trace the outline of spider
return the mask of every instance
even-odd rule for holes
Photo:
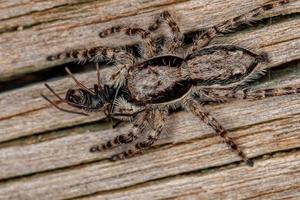
[[[208,29],[202,34],[196,37],[191,45],[187,46],[183,44],[184,37],[176,23],[168,11],[163,11],[147,29],[119,26],[115,26],[100,32],[99,37],[104,38],[120,32],[130,36],[139,36],[141,40],[139,44],[140,58],[123,48],[115,48],[98,46],[88,49],[78,49],[49,56],[46,60],[69,59],[84,61],[93,61],[106,60],[113,61],[119,69],[110,77],[114,84],[106,85],[101,83],[99,67],[97,63],[97,84],[92,88],[88,88],[75,78],[67,67],[67,72],[76,83],[78,88],[68,90],[64,99],[57,94],[49,85],[45,84],[48,89],[61,101],[83,110],[79,112],[61,108],[43,95],[42,96],[57,108],[64,111],[85,115],[89,112],[103,111],[108,117],[121,120],[128,120],[132,122],[132,128],[128,133],[120,135],[99,145],[95,145],[90,148],[90,152],[99,152],[126,144],[130,144],[127,149],[112,156],[112,160],[123,159],[141,153],[146,149],[152,146],[166,129],[165,125],[170,111],[180,107],[192,113],[214,130],[215,134],[221,137],[224,143],[248,165],[253,167],[253,161],[247,157],[243,151],[227,133],[226,129],[205,108],[205,102],[224,102],[236,99],[260,99],[268,97],[300,93],[300,87],[290,87],[253,90],[248,89],[247,84],[265,74],[264,66],[269,62],[267,52],[257,53],[245,48],[231,44],[209,45],[210,41],[215,37],[232,31],[242,24],[246,24],[255,21],[256,17],[273,8],[288,3],[288,0],[275,0],[267,3],[240,16],[227,20]],[[152,37],[151,32],[158,30],[164,23],[168,28],[168,34],[165,34],[165,42],[160,46]]]

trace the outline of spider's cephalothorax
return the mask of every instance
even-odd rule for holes
[[[141,37],[140,52],[142,58],[136,58],[132,53],[120,48],[96,47],[89,49],[80,49],[48,57],[48,60],[67,58],[77,59],[81,61],[93,61],[101,59],[111,60],[117,65],[118,71],[110,77],[114,84],[104,87],[100,85],[99,70],[97,67],[98,83],[93,90],[87,88],[68,72],[80,88],[76,90],[69,90],[65,101],[70,105],[84,110],[88,112],[103,109],[108,116],[126,120],[130,119],[134,125],[128,134],[119,135],[115,138],[100,145],[93,146],[89,151],[96,152],[113,148],[121,144],[134,143],[132,147],[123,152],[113,156],[112,161],[132,156],[151,146],[165,129],[164,125],[170,109],[181,107],[191,112],[212,128],[236,154],[249,165],[253,165],[252,161],[248,158],[231,137],[227,136],[227,132],[224,128],[203,106],[206,101],[222,102],[237,99],[259,99],[268,97],[300,93],[300,87],[273,88],[258,90],[245,89],[248,83],[264,74],[263,65],[269,61],[266,53],[256,53],[248,49],[235,45],[227,44],[207,46],[214,37],[231,31],[239,25],[252,22],[260,15],[266,11],[278,6],[288,3],[288,0],[275,0],[267,3],[258,8],[254,9],[243,15],[235,17],[212,27],[196,38],[191,46],[186,49],[182,43],[184,37],[176,23],[167,11],[162,12],[147,31],[140,28],[133,28],[118,26],[110,28],[98,34],[103,38],[118,32],[122,32],[130,36],[136,35]],[[163,22],[170,26],[169,34],[165,36],[164,45],[159,52],[150,31],[156,31]],[[60,108],[50,101],[53,105],[62,110],[67,111]],[[46,85],[54,94],[53,89]]]

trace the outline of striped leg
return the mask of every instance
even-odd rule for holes
[[[133,55],[120,48],[114,48],[98,46],[99,47],[95,47],[88,49],[78,49],[62,52],[58,54],[47,57],[47,60],[52,61],[56,60],[69,59],[80,62],[93,61],[97,62],[103,60],[108,60],[113,61],[117,63],[126,63],[131,64],[135,61]]]
[[[130,132],[126,134],[120,135],[111,140],[108,141],[100,145],[95,145],[90,148],[90,152],[94,153],[95,152],[100,152],[104,150],[112,149],[120,145],[130,143],[137,139],[138,138],[140,134],[142,134],[145,129],[147,125],[147,121],[149,113],[150,112],[146,111],[141,113],[136,117],[136,119]]]
[[[120,48],[100,47],[102,46],[98,47],[94,47],[90,49],[80,49],[63,52],[55,55],[50,56],[46,59],[53,61],[54,60],[71,59],[75,61],[82,62],[91,61],[95,61],[96,63],[102,60],[106,60],[114,62],[117,69],[118,69],[116,73],[112,77],[112,81],[113,81],[116,88],[117,88],[123,85],[125,81],[125,76],[128,68],[134,64],[136,60],[135,61],[135,57],[131,54]]]
[[[188,109],[195,115],[201,119],[201,120],[212,128],[213,128],[216,133],[220,136],[221,136],[223,140],[232,150],[232,151],[236,152],[238,156],[242,158],[242,160],[246,162],[247,165],[252,166],[253,166],[253,161],[248,158],[231,137],[227,136],[227,132],[221,124],[212,116],[211,116],[209,112],[204,109],[196,100],[192,99],[188,100],[187,105]]]
[[[287,95],[300,94],[300,87],[298,86],[288,86],[290,87],[274,88],[270,88],[254,90],[245,89],[241,90],[228,89],[224,88],[225,89],[209,88],[201,89],[198,93],[198,94],[203,95],[207,97],[213,101],[228,101],[236,99],[246,99],[255,100],[262,99],[270,97]]]
[[[246,24],[256,21],[255,17],[257,17],[261,15],[267,11],[285,4],[289,3],[289,0],[274,0],[262,5],[262,6],[252,10],[247,13],[233,18],[223,22],[210,28],[201,35],[199,37],[195,38],[193,45],[190,47],[189,52],[193,52],[209,44],[210,41],[219,34],[222,34],[230,32],[242,24]]]
[[[158,16],[156,20],[153,24],[149,26],[148,30],[153,31],[157,30],[160,26],[162,23],[166,23],[168,25],[170,29],[170,33],[167,37],[166,45],[166,49],[164,49],[165,53],[171,53],[175,52],[176,49],[182,45],[183,37],[182,33],[181,33],[179,28],[175,21],[172,17],[168,11],[164,11]]]
[[[154,142],[158,140],[160,135],[164,129],[165,128],[166,118],[168,113],[167,110],[155,110],[153,114],[154,116],[152,120],[151,118],[151,122],[153,123],[154,134],[152,135],[149,134],[145,140],[141,142],[136,143],[134,146],[121,153],[115,155],[110,158],[114,161],[127,158],[134,156],[134,155],[142,153],[143,150],[148,148],[152,146],[154,143]]]
[[[134,28],[118,26],[116,26],[107,29],[99,33],[99,37],[104,38],[109,36],[115,33],[117,33],[121,32],[129,36],[134,36],[136,35],[141,37],[142,41],[143,41],[141,46],[140,47],[142,51],[143,52],[141,52],[144,58],[147,59],[153,57],[156,53],[156,49],[153,40],[152,40],[150,32],[144,30],[140,28]]]

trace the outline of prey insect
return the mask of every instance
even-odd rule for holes
[[[129,132],[118,136],[113,139],[91,147],[90,152],[99,152],[125,144],[133,144],[126,150],[111,157],[115,160],[126,158],[142,152],[153,145],[165,130],[165,126],[170,110],[181,107],[193,114],[214,130],[215,134],[221,137],[224,143],[244,161],[252,167],[253,163],[235,141],[227,135],[227,131],[218,120],[205,109],[204,104],[209,101],[218,102],[231,101],[237,99],[259,99],[276,96],[300,93],[300,87],[271,88],[256,90],[252,90],[245,87],[250,82],[265,74],[264,67],[269,61],[267,52],[258,53],[236,45],[227,44],[215,45],[209,45],[211,40],[217,36],[232,31],[240,25],[255,21],[258,16],[271,9],[286,4],[289,0],[275,0],[267,3],[244,14],[225,21],[210,28],[196,38],[191,46],[187,47],[183,44],[184,36],[168,11],[162,12],[150,26],[147,30],[121,26],[116,26],[103,31],[98,35],[102,38],[121,32],[129,36],[137,36],[141,39],[139,44],[141,59],[124,49],[98,46],[88,49],[79,49],[62,53],[48,57],[48,60],[64,59],[68,58],[81,61],[98,61],[103,59],[113,61],[118,69],[111,77],[113,85],[102,85],[99,74],[99,67],[97,67],[97,84],[92,88],[88,88],[75,78],[67,68],[67,72],[79,88],[67,90],[65,99],[59,97],[49,85],[45,85],[58,99],[74,107],[81,109],[81,112],[67,110],[59,107],[45,96],[43,97],[60,110],[85,115],[89,112],[98,111],[104,111],[108,117],[131,121],[133,125]],[[158,30],[164,22],[169,28],[169,34],[165,34],[165,42],[159,51],[152,37],[151,32]]]

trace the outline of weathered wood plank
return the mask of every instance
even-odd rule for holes
[[[42,196],[45,199],[64,199],[127,187],[148,181],[176,175],[177,174],[205,169],[215,166],[221,166],[240,159],[228,149],[225,144],[220,143],[219,137],[205,138],[212,133],[208,128],[201,125],[195,128],[194,124],[199,124],[197,119],[192,118],[190,114],[185,115],[191,121],[175,118],[175,122],[169,125],[173,126],[176,130],[174,138],[175,144],[154,149],[143,155],[117,162],[112,162],[104,160],[76,167],[53,171],[6,182],[0,184],[0,196],[4,199],[37,199]],[[239,121],[241,117],[245,122],[249,116],[245,113],[238,119],[230,120],[231,116],[227,116],[223,113],[220,121],[228,128],[237,129],[231,131],[230,136],[236,138],[239,143],[251,157],[265,154],[269,152],[298,148],[300,143],[299,108],[297,114],[290,116],[279,116],[273,113],[277,118],[255,125],[241,128],[229,126]],[[110,132],[103,132],[102,134],[92,133],[84,135],[47,142],[27,147],[16,147],[2,151],[6,155],[17,155],[19,151],[19,157],[25,157],[21,162],[21,158],[14,160],[4,159],[8,167],[4,168],[8,173],[17,170],[10,170],[9,166],[12,168],[16,167],[20,170],[24,171],[33,167],[37,169],[41,167],[36,164],[40,164],[42,168],[56,167],[65,162],[73,163],[82,159],[93,160],[97,155],[91,155],[86,151],[88,147],[96,141],[101,141],[104,137],[113,136]],[[288,165],[297,169],[297,158],[291,155],[291,160]],[[100,158],[104,158],[113,152],[110,151],[99,155]],[[265,169],[258,162],[253,169]],[[251,172],[252,168],[241,167],[246,172]],[[20,161],[23,166],[19,166],[15,161]],[[272,112],[280,112],[279,107]],[[299,105],[289,109],[296,110]],[[240,175],[242,182],[245,179]],[[295,98],[288,103],[294,102]],[[271,104],[269,108],[274,108]],[[257,115],[252,117],[262,117]],[[278,167],[275,162],[274,166]],[[256,175],[251,178],[255,179]],[[273,165],[269,164],[269,168]]]
[[[57,53],[63,49],[81,47],[90,47],[96,44],[107,45],[111,45],[111,40],[101,39],[97,36],[99,31],[116,24],[124,24],[133,25],[138,24],[145,29],[153,19],[154,14],[162,10],[168,9],[173,11],[179,20],[179,24],[183,32],[206,28],[223,20],[241,14],[258,6],[267,1],[257,0],[249,2],[245,0],[225,1],[216,0],[210,1],[189,1],[182,3],[175,4],[176,0],[152,1],[144,0],[139,2],[132,0],[123,0],[121,1],[89,1],[86,3],[79,3],[75,1],[74,5],[66,6],[38,11],[24,16],[8,18],[0,21],[0,29],[4,30],[0,38],[0,57],[5,59],[0,59],[0,80],[6,80],[18,75],[35,71],[50,67],[58,63],[56,62],[48,62],[44,59],[50,54]],[[279,8],[266,14],[266,16],[299,12],[300,2],[296,0],[291,0],[290,4]],[[121,36],[113,40],[113,45],[129,44],[131,39]],[[6,29],[16,29],[20,31],[13,31],[5,32]]]
[[[128,131],[130,124],[114,129],[108,128],[108,123],[94,121],[104,119],[103,113],[96,113],[89,117],[78,116],[57,111],[40,97],[41,91],[52,98],[41,82],[0,94],[0,199],[70,199],[74,198],[91,199],[159,199],[164,198],[187,199],[291,199],[299,197],[300,179],[293,176],[299,176],[300,155],[299,151],[289,151],[300,147],[300,98],[296,95],[279,97],[256,101],[237,101],[220,105],[208,105],[208,110],[230,131],[229,135],[237,141],[249,157],[254,158],[256,164],[254,168],[246,167],[244,163],[221,168],[240,159],[215,137],[211,129],[202,123],[190,113],[180,112],[171,115],[167,125],[169,132],[151,149],[142,155],[119,162],[111,162],[105,159],[121,150],[125,147],[98,154],[91,154],[88,150],[91,146]],[[69,48],[88,47],[96,45],[117,45],[132,44],[137,41],[120,35],[109,40],[102,40],[97,37],[99,31],[116,24],[127,24],[146,28],[157,13],[167,9],[176,17],[182,31],[186,33],[208,27],[229,18],[246,12],[270,0],[256,0],[252,1],[240,0],[185,1],[165,0],[161,1],[103,0],[22,1],[0,1],[0,81],[11,79],[16,76],[48,68],[64,62],[49,62],[45,60],[46,56]],[[271,64],[265,67],[273,68],[280,65],[283,69],[286,63],[300,59],[300,18],[296,13],[300,13],[300,0],[291,0],[290,4],[266,13],[262,18],[284,14],[293,14],[262,26],[256,26],[225,37],[215,39],[213,43],[235,43],[255,50],[269,52]],[[278,77],[253,87],[273,87],[300,84],[300,68],[294,68],[292,73],[283,70]],[[48,81],[62,96],[73,84],[69,78]],[[95,72],[78,74],[79,79],[91,86],[95,81]],[[274,157],[270,156],[266,159],[261,157],[281,150],[288,153]],[[112,69],[104,69],[101,73],[103,79],[107,79]],[[86,124],[90,122],[96,122],[91,125],[83,127],[69,127]]]
[[[44,141],[39,143],[29,141],[20,146],[10,145],[12,147],[0,149],[0,161],[3,160],[0,165],[0,171],[5,171],[6,173],[0,174],[0,179],[35,173],[42,171],[71,166],[103,159],[115,153],[114,151],[98,155],[88,153],[88,148],[98,142],[104,141],[128,130],[129,125],[126,127],[121,127],[115,130],[97,131],[97,129],[90,130],[88,129],[84,131],[75,129],[65,131],[73,136],[65,136],[56,140],[45,141],[40,137],[38,140]],[[299,111],[298,106],[300,102],[298,96],[285,96],[287,97],[274,98],[253,102],[243,101],[239,101],[221,105],[209,106],[209,110],[230,130],[239,130],[248,129],[247,127],[253,127],[250,131],[254,138],[260,138],[257,140],[262,140],[267,135],[271,137],[269,128],[262,131],[262,135],[256,137],[254,129],[258,129],[257,124],[263,123],[265,127],[276,127],[272,129],[277,135],[277,129],[282,129],[286,132],[292,132],[292,134],[297,134],[297,122],[292,120],[297,120]],[[196,139],[211,136],[212,132],[206,125],[202,124],[199,126],[198,121],[193,115],[186,113],[178,113],[170,117],[169,123],[169,127],[174,127],[170,130],[171,138],[166,138],[157,144],[175,143],[175,144]],[[272,86],[281,85],[300,84],[299,76],[300,71],[293,71],[285,76],[272,80],[260,85],[260,87],[265,87],[271,84]],[[264,153],[268,153],[279,150],[270,148],[265,152],[263,151],[251,156],[256,156]],[[283,119],[287,123],[287,127],[282,125],[284,123],[279,119]],[[295,137],[288,134],[287,137]],[[230,161],[234,161],[234,155]],[[299,143],[296,139],[294,143]],[[290,148],[287,144],[286,148]],[[236,135],[236,133],[231,134]]]
[[[248,168],[244,166],[234,167],[227,169],[212,170],[204,173],[196,172],[189,175],[184,175],[163,180],[150,182],[139,186],[126,189],[122,189],[114,192],[105,192],[85,198],[78,198],[84,200],[116,199],[120,200],[141,199],[176,199],[180,200],[189,199],[216,200],[231,199],[271,200],[296,199],[300,199],[300,174],[299,170],[300,164],[300,152],[295,152],[284,155],[276,156],[275,158],[271,158],[260,160],[254,168]]]
[[[98,120],[103,118],[103,114],[95,114],[90,117],[78,116],[71,114],[59,112],[42,99],[40,95],[41,91],[48,95],[46,88],[45,88],[42,83],[0,94],[0,107],[5,108],[0,114],[0,141],[5,141],[17,138],[22,136],[26,136],[59,128]],[[300,28],[300,19],[295,18],[291,20],[270,26],[267,26],[258,30],[254,30],[247,33],[237,34],[236,36],[222,39],[229,43],[234,41],[243,46],[248,46],[255,49],[268,52],[270,55],[271,62],[269,67],[276,66],[294,60],[300,59],[300,32],[298,31]],[[51,84],[62,96],[68,88],[72,87],[72,81],[66,77],[65,79],[51,82]],[[95,72],[90,73],[86,73],[78,76],[80,80],[90,85],[95,82]],[[103,79],[107,78],[110,70],[103,70],[102,75]],[[267,42],[260,38],[267,38]],[[283,39],[282,35],[286,36]]]
[[[1,21],[8,20],[12,19],[10,18],[15,18],[22,19],[22,16],[26,16],[27,14],[28,18],[32,13],[37,12],[39,12],[51,9],[68,5],[68,1],[55,1],[51,0],[39,1],[25,1],[17,0],[13,1],[7,0],[4,0],[0,1],[0,14],[1,12],[0,19]],[[73,0],[74,4],[79,3],[81,2],[77,0],[78,1],[74,1]]]

